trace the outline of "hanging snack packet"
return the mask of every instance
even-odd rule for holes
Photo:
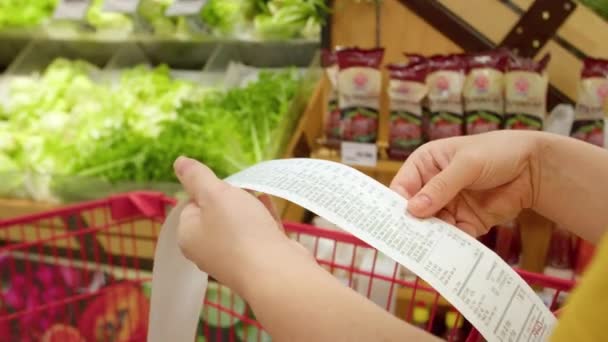
[[[546,101],[548,86],[548,78],[545,72],[545,69],[550,59],[550,55],[546,54],[541,60],[537,62],[531,59],[519,57],[510,57],[507,66],[507,71],[505,75],[505,129],[543,130],[543,123],[546,113]]]
[[[465,126],[466,134],[475,134],[500,129],[502,125],[504,109],[503,93],[504,87],[504,73],[509,55],[501,51],[490,51],[490,52],[471,55],[467,57],[467,75],[463,91],[463,96],[465,112]]]
[[[416,62],[407,64],[392,64],[387,66],[390,77],[388,92],[390,100],[389,155],[392,159],[405,159],[423,142],[422,127],[422,102],[427,92],[425,81],[428,65],[425,61]]]
[[[378,121],[380,102],[380,94],[382,83],[380,68],[384,52],[384,48],[370,49],[347,48],[337,51],[337,59],[339,68],[338,77],[339,106],[341,114],[341,134],[342,140],[371,143],[376,141],[377,135]]]
[[[427,134],[429,139],[432,140],[456,136],[463,135],[463,116],[462,93],[465,76],[465,63],[462,55],[437,55],[430,58],[429,67],[429,73],[426,78],[426,82],[428,89],[428,111],[429,121]]]
[[[325,131],[328,144],[333,145],[337,143],[340,139],[341,121],[340,111],[338,105],[338,96],[337,85],[338,67],[335,52],[328,50],[322,50],[322,66],[325,70],[329,85],[326,97],[327,101],[325,120]]]
[[[588,58],[584,61],[578,93],[578,100],[575,109],[575,118],[570,135],[575,138],[588,142],[601,147],[604,146],[604,123],[605,109],[608,102],[608,60]]]

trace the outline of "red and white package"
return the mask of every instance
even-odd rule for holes
[[[505,129],[542,130],[544,119],[546,115],[546,100],[548,88],[548,77],[545,70],[551,56],[547,54],[538,62],[532,59],[513,56],[508,60],[507,67],[507,71],[505,75]]]
[[[326,103],[327,103],[325,119],[325,133],[328,144],[333,145],[337,143],[341,138],[340,132],[341,128],[341,117],[340,110],[338,106],[338,96],[337,83],[338,69],[336,53],[332,51],[323,49],[321,53],[322,63],[329,85],[326,94]]]
[[[463,95],[465,115],[465,130],[467,134],[475,134],[500,129],[502,125],[504,113],[504,74],[508,57],[507,53],[501,49],[482,53],[467,55],[467,74],[463,91]]]
[[[369,49],[351,48],[346,48],[337,51],[337,59],[339,70],[337,79],[339,106],[341,114],[341,140],[371,143],[376,141],[377,136],[382,78],[380,67],[384,53],[384,48]]]
[[[387,66],[390,77],[388,89],[388,93],[390,101],[389,108],[390,117],[389,128],[389,156],[393,159],[397,159],[401,160],[406,158],[418,147],[423,143],[423,111],[422,102],[427,93],[427,87],[425,81],[428,68],[428,64],[426,60],[421,59],[407,64],[391,64]]]
[[[464,84],[466,64],[463,55],[454,54],[445,56],[441,55],[431,56],[429,64],[429,73],[426,78],[426,82],[428,89],[428,130],[427,134],[429,139],[433,140],[462,135],[464,134],[462,92]]]
[[[572,137],[588,142],[601,147],[604,146],[604,118],[606,115],[606,107],[608,104],[608,60],[590,58],[586,58],[584,62],[579,85],[577,103],[575,109],[575,118],[571,132]]]

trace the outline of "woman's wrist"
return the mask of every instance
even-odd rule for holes
[[[608,190],[608,183],[602,181],[608,168],[608,156],[605,150],[594,145],[575,139],[548,133],[537,133],[535,156],[536,164],[532,183],[535,195],[532,209],[543,216],[557,223],[562,227],[590,241],[597,241],[606,229],[608,222],[608,215],[605,209],[604,199]]]
[[[260,287],[271,282],[280,281],[291,271],[302,272],[313,267],[318,268],[318,265],[310,252],[301,245],[295,241],[291,240],[285,236],[282,236],[274,241],[268,241],[257,246],[256,250],[251,252],[240,264],[233,269],[235,273],[233,288],[249,302],[259,291]]]
[[[547,168],[551,167],[551,163],[547,163],[545,158],[552,146],[551,140],[553,139],[553,135],[551,134],[540,132],[525,132],[530,142],[529,145],[531,150],[527,151],[528,165],[528,170],[530,177],[530,185],[531,193],[529,205],[523,207],[526,209],[531,209],[537,211],[542,205],[542,201],[544,200],[543,187],[543,183],[547,180],[544,178],[548,171]]]

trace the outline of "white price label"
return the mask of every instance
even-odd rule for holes
[[[352,165],[356,165],[372,167],[376,166],[377,162],[377,145],[371,143],[343,142],[341,142],[341,153],[342,163]]]
[[[136,13],[140,0],[106,0],[104,4],[103,10],[107,12],[122,13]]]
[[[80,20],[84,19],[91,4],[91,0],[61,0],[55,9],[53,17],[55,19]]]
[[[168,8],[165,13],[166,16],[184,16],[198,14],[206,4],[208,0],[175,0]]]

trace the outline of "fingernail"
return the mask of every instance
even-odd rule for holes
[[[415,196],[408,202],[408,209],[412,209],[415,211],[420,211],[424,210],[429,207],[432,203],[430,198],[428,195],[424,194],[419,194]]]
[[[179,156],[174,163],[174,169],[178,177],[180,177],[184,174],[187,169],[193,165],[195,161],[192,159],[183,156]]]

